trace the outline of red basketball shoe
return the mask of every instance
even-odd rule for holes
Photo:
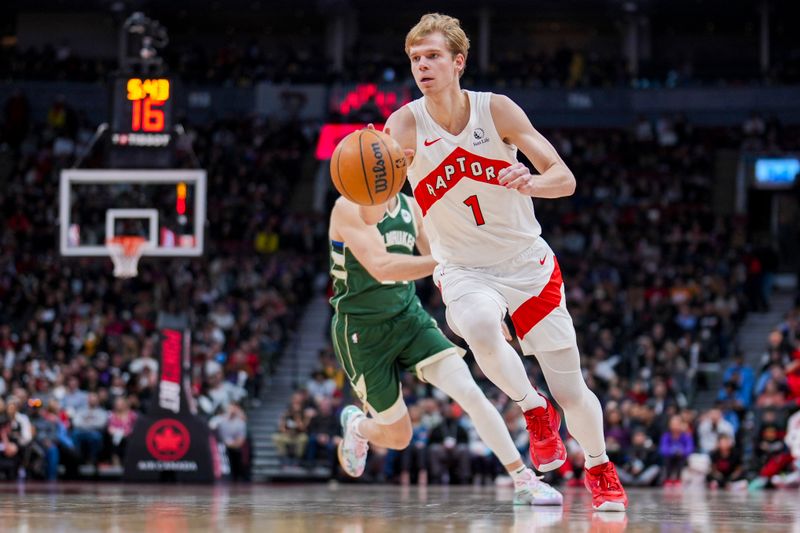
[[[559,434],[560,422],[560,416],[549,401],[545,398],[546,406],[532,409],[524,412],[527,427],[530,437],[530,456],[534,467],[540,472],[547,472],[557,469],[565,462],[567,455],[565,446]]]
[[[600,511],[610,511],[625,512],[628,503],[627,496],[618,476],[615,466],[610,461],[585,470],[584,482],[586,487],[592,494],[592,503],[593,509]]]

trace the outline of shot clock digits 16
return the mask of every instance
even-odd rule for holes
[[[164,131],[165,121],[163,108],[170,96],[170,84],[168,79],[148,79],[130,78],[127,83],[127,98],[131,103],[132,107],[131,124],[131,131],[135,132],[140,131],[159,133]]]
[[[168,145],[170,138],[172,85],[169,79],[161,78],[146,79],[138,78],[119,78],[114,85],[114,115],[112,141],[114,145],[145,146],[159,147]]]

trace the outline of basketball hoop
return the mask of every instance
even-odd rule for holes
[[[120,278],[131,278],[137,276],[138,272],[138,262],[144,251],[147,246],[148,242],[144,237],[127,235],[113,237],[107,241],[106,247],[114,265],[114,269],[113,276]]]

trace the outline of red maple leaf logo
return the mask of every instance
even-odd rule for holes
[[[187,452],[190,446],[191,438],[190,434],[185,425],[175,419],[168,418],[159,420],[150,427],[146,436],[146,445],[148,450],[153,457],[160,461],[176,461],[182,458]]]
[[[175,452],[179,449],[183,439],[181,435],[176,432],[170,425],[155,435],[154,438],[156,446],[161,452]]]

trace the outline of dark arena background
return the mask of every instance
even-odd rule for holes
[[[0,7],[0,527],[4,531],[304,531],[348,533],[382,531],[800,531],[800,110],[800,4],[793,0],[519,0],[376,3],[359,0],[229,1],[79,0],[6,0]],[[331,346],[328,217],[335,198],[328,162],[339,139],[371,122],[378,127],[401,105],[420,97],[404,49],[405,34],[427,11],[457,16],[472,41],[462,88],[509,95],[557,150],[577,178],[574,196],[534,202],[544,235],[558,255],[587,383],[603,405],[607,453],[616,464],[630,501],[627,513],[595,513],[583,481],[584,453],[562,425],[569,459],[543,479],[565,494],[563,507],[513,506],[513,483],[457,404],[408,373],[401,380],[413,427],[413,442],[402,452],[371,446],[364,475],[355,480],[342,473],[336,456],[342,407],[356,401]],[[498,410],[526,462],[529,438],[520,410],[486,378],[468,352],[472,375]],[[441,295],[429,278],[416,283],[419,297],[448,337],[466,347],[447,327]],[[535,358],[524,358],[530,379],[545,395],[548,391]],[[455,428],[456,440],[442,461],[442,428]]]

